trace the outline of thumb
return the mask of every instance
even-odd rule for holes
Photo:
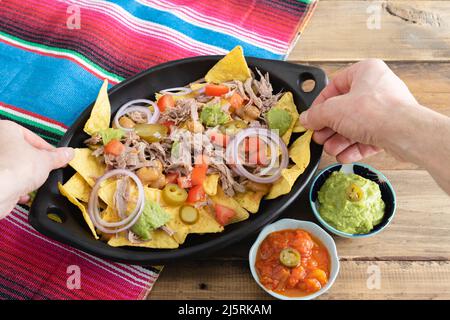
[[[299,119],[300,122],[305,128],[315,130],[320,130],[327,127],[335,130],[335,124],[339,122],[339,120],[342,116],[342,106],[345,106],[345,96],[337,96],[328,99],[322,103],[317,104],[312,106],[306,111],[302,112]]]
[[[66,147],[62,147],[60,148],[56,148],[52,150],[46,151],[47,154],[49,159],[49,169],[52,170],[65,166],[68,162],[72,160],[74,156],[74,152],[73,148]]]

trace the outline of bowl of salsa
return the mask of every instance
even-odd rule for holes
[[[311,222],[292,219],[283,219],[265,227],[261,232],[249,252],[249,261],[251,272],[258,285],[275,298],[286,300],[311,300],[326,292],[333,284],[339,271],[339,259],[333,238],[319,226]]]

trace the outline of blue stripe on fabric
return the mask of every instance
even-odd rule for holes
[[[169,12],[160,10],[147,6],[141,4],[136,1],[124,0],[108,0],[108,2],[114,3],[120,6],[134,16],[138,18],[165,26],[182,33],[191,38],[198,41],[224,49],[228,51],[232,49],[237,45],[241,45],[244,49],[245,55],[263,58],[282,60],[284,59],[284,55],[276,54],[270,51],[243,41],[238,38],[219,32],[198,26],[190,23],[180,18]]]
[[[0,41],[0,61],[2,62],[0,70],[0,100],[7,104],[13,105],[61,122],[69,127],[87,106],[95,99],[102,84],[101,80],[74,62],[61,58],[49,57],[14,47]]]

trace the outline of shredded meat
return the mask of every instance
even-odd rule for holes
[[[263,105],[262,106],[262,102],[260,98],[258,98],[253,90],[252,85],[253,79],[251,78],[249,78],[245,81],[244,86],[245,92],[248,94],[249,98],[249,103],[255,104],[259,109],[261,109]]]
[[[117,187],[113,197],[114,203],[117,210],[119,216],[122,218],[126,217],[127,204],[129,200],[129,177],[125,176],[118,180],[117,185]]]
[[[197,101],[194,99],[183,99],[177,101],[174,107],[166,109],[161,115],[160,122],[170,121],[177,125],[187,120],[191,117],[191,108],[193,107],[197,108]]]
[[[131,119],[132,120],[136,123],[147,123],[147,115],[143,112],[138,111],[135,111],[128,113],[128,115]]]
[[[98,144],[102,142],[102,138],[100,134],[99,133],[95,133],[94,135],[84,141],[85,144],[90,145],[94,145]]]

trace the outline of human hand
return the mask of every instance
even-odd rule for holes
[[[66,165],[73,157],[74,153],[72,148],[56,148],[49,144],[44,140],[29,130],[13,122],[5,120],[0,120],[0,219],[5,217],[17,203],[25,203],[29,200],[28,193],[35,190],[43,184],[47,178],[51,170],[59,168]]]
[[[421,107],[401,79],[396,76],[382,60],[370,59],[352,65],[338,73],[327,87],[319,95],[309,110],[301,114],[300,121],[306,128],[315,130],[313,137],[314,141],[324,145],[324,150],[329,154],[336,157],[338,161],[345,163],[355,162],[377,153],[382,149],[386,149],[395,155],[401,157],[396,147],[391,147],[394,139],[401,138],[398,132],[402,127],[408,128],[407,115],[426,108]],[[400,141],[395,145],[401,145]]]

